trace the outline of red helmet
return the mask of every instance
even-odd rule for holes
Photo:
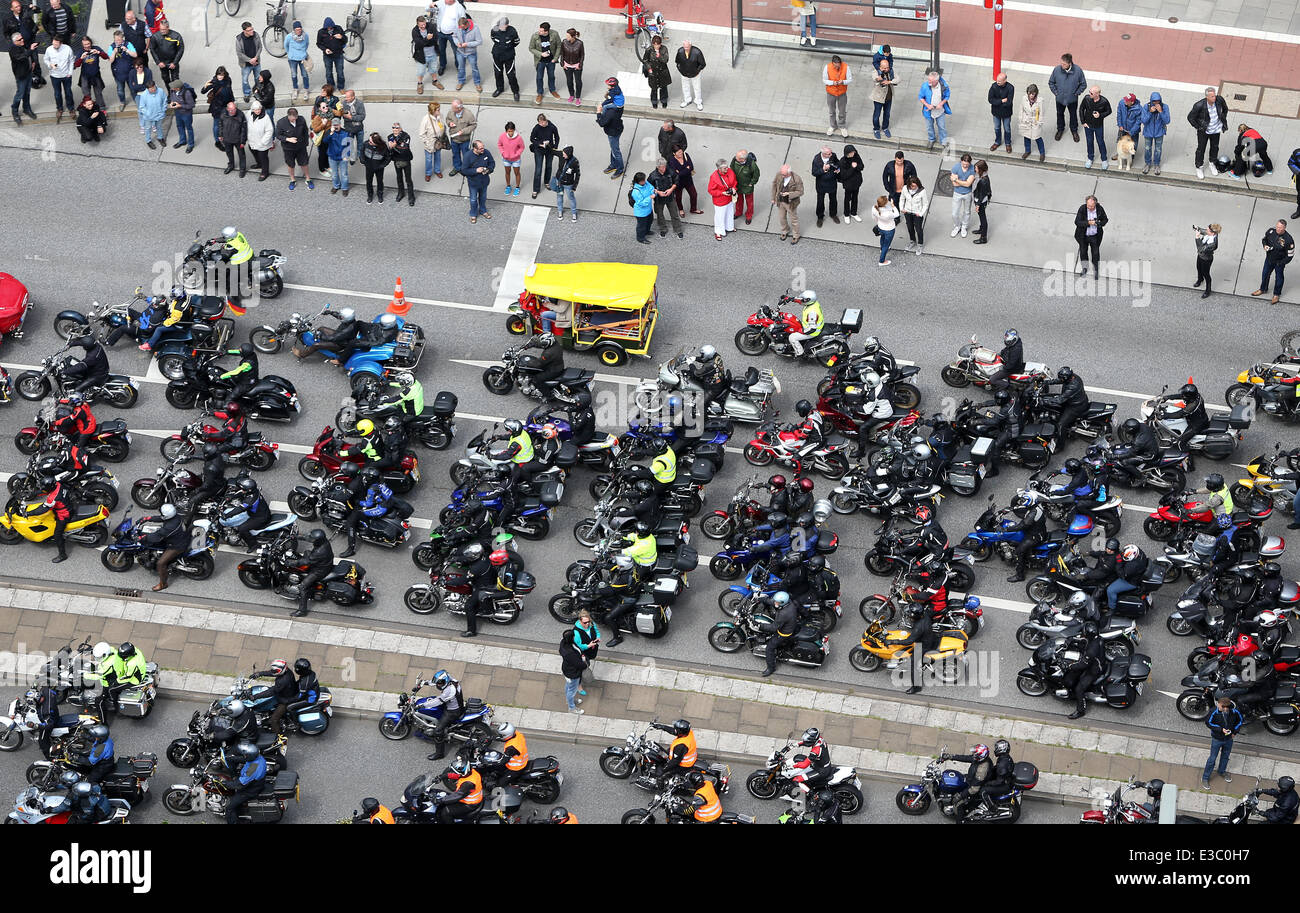
[[[490,563],[495,566],[500,566],[505,564],[508,559],[508,552],[503,548],[499,548],[492,551],[489,556]]]
[[[552,423],[548,422],[542,426],[541,433],[545,439],[552,439],[558,436],[558,428]]]
[[[988,758],[990,751],[987,745],[981,744],[977,744],[971,749],[971,754],[975,761],[981,761]]]
[[[932,514],[930,507],[922,504],[917,506],[914,512],[913,516],[916,522],[924,524],[930,521]]]
[[[772,490],[777,491],[783,490],[786,486],[786,480],[784,476],[779,474],[777,474],[770,477],[768,481],[768,485]]]
[[[242,411],[238,402],[232,401],[225,406],[225,412],[231,416],[236,416]]]
[[[277,675],[283,674],[288,668],[288,664],[286,660],[282,659],[277,659],[272,662],[270,669],[273,673]]]
[[[813,481],[809,478],[804,477],[798,479],[798,484],[801,491],[805,493],[811,493],[814,487]]]

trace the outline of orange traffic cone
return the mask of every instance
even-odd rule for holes
[[[410,304],[405,300],[402,284],[402,279],[397,277],[394,296],[387,309],[388,313],[404,316],[410,311]]]

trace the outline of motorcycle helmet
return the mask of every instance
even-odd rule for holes
[[[1149,797],[1153,799],[1159,799],[1165,785],[1163,780],[1156,778],[1148,782],[1146,791]]]
[[[789,603],[790,597],[788,593],[782,590],[783,591],[778,591],[772,595],[771,600],[773,605],[778,608],[783,607]]]
[[[84,402],[84,399],[81,393],[74,391],[67,394],[62,401],[73,407],[81,406]]]
[[[569,817],[569,813],[566,808],[557,806],[551,810],[549,818],[551,823],[556,824],[561,824],[566,823]]]
[[[472,542],[461,548],[461,557],[464,561],[472,563],[482,558],[484,550],[484,546],[480,543],[476,542]]]
[[[385,329],[391,329],[395,327],[397,323],[397,318],[395,315],[388,313],[384,313],[378,320],[379,325]]]
[[[233,699],[227,705],[227,709],[232,717],[237,717],[243,714],[246,710],[246,705],[241,699]]]
[[[638,536],[648,536],[652,531],[652,525],[646,521],[642,520],[636,523],[635,527],[635,531]]]
[[[715,347],[707,344],[700,347],[697,354],[697,358],[702,361],[708,361],[714,359],[717,354]]]
[[[227,417],[233,417],[237,416],[241,413],[242,409],[238,402],[232,401],[225,405],[224,411]]]
[[[471,498],[462,503],[461,509],[461,513],[472,514],[482,510],[484,506],[481,500],[475,498]]]
[[[309,541],[314,545],[319,545],[328,540],[327,534],[322,529],[312,529],[308,535]]]
[[[825,523],[833,513],[833,509],[829,501],[825,499],[819,499],[814,502],[812,511],[813,519],[818,524]]]
[[[691,732],[691,724],[687,721],[683,719],[675,719],[670,725],[673,735],[679,737],[683,737],[687,735]]]
[[[1224,479],[1222,475],[1218,473],[1211,473],[1205,479],[1205,485],[1208,490],[1214,492],[1221,491],[1224,486]]]
[[[1140,554],[1140,548],[1132,543],[1124,546],[1120,554],[1120,559],[1126,562],[1136,560]]]
[[[809,289],[802,292],[799,296],[799,300],[806,301],[813,301],[817,300],[817,295],[815,291]]]
[[[1278,779],[1277,786],[1280,791],[1287,792],[1295,788],[1295,782],[1294,778],[1288,775],[1284,775]]]
[[[633,486],[635,494],[642,498],[650,497],[654,492],[654,484],[647,479],[638,479]]]
[[[826,561],[825,557],[819,554],[815,554],[807,560],[808,570],[813,573],[818,573],[822,571],[826,568]]]
[[[360,470],[360,479],[365,483],[370,484],[377,480],[380,476],[380,472],[374,465],[368,465]]]
[[[879,351],[880,343],[876,336],[869,336],[864,340],[862,351],[864,355],[874,355]]]
[[[911,519],[918,524],[924,525],[930,521],[933,515],[931,509],[928,505],[921,504],[917,506],[913,512]]]
[[[799,745],[804,746],[814,746],[821,736],[818,728],[814,727],[810,727],[804,731]]]
[[[360,804],[362,813],[367,817],[373,817],[378,811],[380,807],[379,801],[373,797],[367,797],[362,799]]]
[[[541,431],[542,437],[549,440],[557,437],[559,433],[558,428],[552,423],[548,422],[542,426]]]
[[[1126,437],[1131,438],[1137,434],[1142,424],[1135,418],[1129,418],[1124,421],[1121,426],[1121,430]]]
[[[932,455],[932,449],[926,444],[922,443],[915,445],[909,449],[907,457],[911,462],[920,463],[929,460]]]
[[[272,662],[270,669],[277,676],[284,673],[288,668],[288,664],[287,660],[278,658]]]
[[[128,659],[136,653],[136,648],[132,642],[127,641],[121,644],[118,650],[119,655],[124,659]]]
[[[205,445],[203,452],[203,457],[206,459],[211,459],[221,454],[223,452],[218,444],[210,443]]]
[[[241,741],[236,746],[234,751],[235,757],[246,762],[251,761],[258,757],[259,753],[255,744],[250,741]]]
[[[1274,610],[1267,610],[1259,614],[1256,620],[1260,627],[1267,629],[1275,628],[1285,623],[1286,620],[1284,615]]]
[[[489,562],[495,567],[499,567],[505,565],[508,560],[508,552],[503,548],[499,548],[493,550],[489,555]]]
[[[81,776],[77,771],[71,770],[64,770],[59,777],[59,783],[62,788],[69,789],[81,781]]]
[[[1280,576],[1280,566],[1275,563],[1268,563],[1264,565],[1263,573],[1266,578],[1275,578]]]
[[[625,555],[619,555],[614,558],[613,563],[613,567],[618,570],[625,572],[631,570],[634,564],[633,560],[629,557]]]
[[[803,493],[811,493],[814,488],[814,481],[806,477],[802,477],[797,480],[798,486]]]
[[[481,758],[482,765],[486,767],[492,767],[503,766],[505,763],[504,755],[498,750],[493,749],[484,752]]]
[[[339,468],[339,474],[344,476],[351,477],[355,476],[359,471],[360,467],[356,462],[348,461],[341,464]]]
[[[1063,465],[1063,470],[1065,473],[1073,475],[1082,469],[1083,465],[1079,459],[1075,458],[1068,458]]]
[[[1190,382],[1180,387],[1179,396],[1184,399],[1188,399],[1198,397],[1199,395],[1198,389],[1195,384]]]
[[[441,690],[447,687],[451,682],[451,675],[445,670],[438,670],[434,675],[432,679],[433,685]]]
[[[257,490],[257,485],[251,478],[245,477],[239,480],[238,487],[242,492],[251,493]]]
[[[573,394],[576,405],[584,409],[591,405],[592,400],[589,390],[582,389]]]
[[[796,525],[805,528],[813,525],[815,521],[812,512],[806,511],[798,515],[795,521]]]
[[[982,761],[988,758],[990,751],[987,745],[981,743],[973,746],[970,752],[975,761]]]
[[[94,786],[87,782],[82,781],[76,783],[72,786],[70,791],[72,796],[79,800],[84,800],[90,797],[94,791]]]
[[[778,474],[769,477],[768,484],[769,489],[774,492],[785,489],[787,482],[785,476]]]
[[[920,605],[913,605],[908,608],[908,618],[914,622],[922,618],[926,610]]]
[[[1018,332],[1014,328],[1010,328],[1004,332],[1004,344],[1010,344],[1020,338]]]
[[[994,393],[994,402],[999,406],[1005,406],[1010,400],[1010,394],[1004,390],[999,390]]]
[[[812,404],[807,400],[801,400],[796,403],[795,408],[796,413],[802,418],[805,418],[809,415],[813,408]]]
[[[1063,366],[1058,369],[1057,375],[1057,379],[1062,382],[1068,382],[1075,374],[1069,366]]]
[[[237,228],[233,226],[228,226],[223,228],[222,235],[226,241],[232,241],[238,234]]]
[[[38,479],[43,490],[50,491],[55,487],[56,481],[55,477],[50,474],[42,474]]]
[[[109,737],[109,728],[105,725],[101,723],[89,727],[87,733],[95,743],[103,741]]]
[[[355,317],[355,312],[353,308],[345,307],[339,310],[339,317],[341,321],[345,322],[353,320]]]
[[[1080,609],[1087,603],[1088,599],[1087,594],[1081,591],[1077,591],[1070,596],[1067,605],[1074,609]]]
[[[369,419],[361,419],[356,424],[356,433],[363,437],[367,437],[374,433],[374,423]]]
[[[1105,550],[1109,552],[1118,552],[1120,548],[1120,543],[1118,539],[1112,538],[1108,538],[1105,543]]]
[[[775,511],[767,517],[769,525],[772,526],[774,531],[787,527],[789,522],[789,518],[787,514],[781,511]]]
[[[861,380],[862,385],[867,388],[873,390],[880,385],[881,381],[880,375],[873,371],[868,371],[862,375]]]
[[[1216,517],[1215,521],[1218,528],[1224,530],[1230,528],[1233,524],[1231,517],[1226,514],[1221,514]]]
[[[550,333],[543,333],[538,335],[535,339],[537,346],[544,348],[549,348],[555,341],[554,335]]]
[[[171,519],[175,517],[177,512],[175,506],[170,503],[164,503],[160,510],[161,516],[165,519]]]
[[[112,647],[106,642],[102,641],[95,644],[92,654],[95,659],[102,659],[107,657],[112,651]]]
[[[692,768],[685,776],[686,783],[691,787],[696,789],[700,788],[704,785],[705,779],[703,774],[700,770]]]
[[[516,419],[509,419],[504,422],[503,427],[505,431],[512,435],[516,435],[523,431],[523,423]]]
[[[511,724],[507,722],[503,722],[494,727],[497,735],[497,738],[503,742],[513,738],[516,733],[516,728]]]
[[[1082,634],[1085,639],[1089,641],[1098,636],[1099,632],[1098,626],[1094,623],[1090,621],[1084,624],[1082,628]]]
[[[293,667],[296,674],[300,676],[311,672],[312,668],[309,660],[300,657],[300,658],[296,660]]]
[[[384,431],[392,433],[402,429],[402,421],[395,416],[391,416],[384,422]]]
[[[993,753],[996,757],[1000,757],[1010,753],[1010,745],[1008,740],[1004,739],[998,739],[993,746]]]

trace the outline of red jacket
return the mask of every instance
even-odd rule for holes
[[[714,204],[718,206],[730,205],[735,199],[728,191],[737,189],[737,181],[733,172],[729,168],[720,172],[716,170],[711,175],[707,188]]]

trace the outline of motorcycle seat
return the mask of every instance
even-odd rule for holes
[[[1068,529],[1056,529],[1050,531],[1046,541],[1052,543],[1064,543],[1068,537]]]
[[[270,521],[266,526],[254,531],[254,535],[281,530],[291,526],[296,522],[296,518],[293,514],[285,513],[273,513]]]
[[[122,433],[126,432],[127,428],[125,421],[121,419],[111,419],[105,421],[99,422],[96,433],[100,435]]]
[[[1221,434],[1229,431],[1229,423],[1227,418],[1213,418],[1199,433],[1207,435],[1211,434]]]
[[[525,770],[525,774],[546,772],[550,767],[555,758],[550,757],[530,759],[529,763]]]
[[[259,751],[264,751],[274,745],[277,739],[277,734],[267,731],[258,731],[255,744]]]
[[[127,758],[120,757],[115,759],[115,765],[112,776],[117,777],[125,777],[133,774],[134,770],[131,761]]]
[[[75,510],[74,519],[81,520],[93,516],[98,513],[100,509],[100,505],[91,503],[93,504],[78,504]]]
[[[352,562],[347,559],[336,562],[334,568],[322,579],[322,583],[344,579],[349,572],[352,566]]]
[[[1116,411],[1117,406],[1113,403],[1105,403],[1090,401],[1086,412],[1084,418],[1095,418],[1112,414]]]
[[[584,385],[594,379],[594,372],[589,370],[577,368],[566,368],[558,378],[556,378],[556,382],[568,386]]]
[[[758,382],[760,376],[758,370],[752,366],[746,369],[744,376],[740,378],[732,378],[730,387],[732,391],[739,393],[746,393],[752,386]]]
[[[226,305],[226,298],[218,296],[201,296],[195,301],[192,297],[194,316],[204,320],[211,320],[218,317],[224,312]]]
[[[1036,423],[1025,426],[1022,430],[1020,437],[1025,438],[1031,438],[1035,437],[1050,438],[1054,436],[1056,432],[1055,424],[1044,422],[1042,423]]]
[[[253,396],[276,392],[280,392],[280,387],[266,378],[262,378],[245,393],[245,396]]]

